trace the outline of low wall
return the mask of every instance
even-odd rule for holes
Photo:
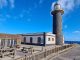
[[[27,56],[25,56],[20,58],[14,59],[17,60],[42,60],[40,59],[45,58],[50,55],[57,52],[65,50],[64,51],[67,49],[74,47],[76,45],[70,44],[72,45],[66,45],[53,48],[49,50],[44,49],[46,50],[44,51],[42,51],[38,53]]]

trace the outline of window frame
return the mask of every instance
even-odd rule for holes
[[[48,41],[50,41],[50,38],[48,38]]]

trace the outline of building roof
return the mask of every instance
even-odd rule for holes
[[[21,36],[16,34],[12,34],[0,33],[0,38],[3,38],[14,39],[20,38]]]
[[[20,34],[18,35],[43,35],[45,33],[47,35],[56,35],[51,33],[53,32],[34,32],[36,33],[32,33]]]

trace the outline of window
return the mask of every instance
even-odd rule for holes
[[[41,40],[41,37],[38,37],[38,40]]]
[[[30,39],[30,43],[32,43],[33,38],[31,36]]]
[[[41,37],[38,37],[38,43],[41,44]]]
[[[50,41],[50,38],[48,38],[48,41]]]
[[[24,37],[24,42],[26,42],[26,37]]]
[[[54,38],[52,38],[52,41],[54,41]]]

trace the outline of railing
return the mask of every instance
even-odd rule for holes
[[[15,59],[16,60],[42,60],[40,59],[45,58],[51,54],[61,51],[74,47],[76,45],[71,44],[73,45],[66,45],[53,48],[49,50],[44,49],[46,50],[35,54],[29,55],[31,56],[26,56]]]

